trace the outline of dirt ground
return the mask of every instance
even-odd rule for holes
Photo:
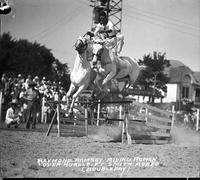
[[[44,136],[46,132],[23,131],[12,128],[8,129],[0,127],[0,157],[1,161],[0,168],[1,168],[0,177],[6,178],[7,177],[24,178],[35,177],[33,178],[56,177],[139,177],[200,177],[200,133],[195,132],[181,127],[175,127],[172,132],[173,141],[169,144],[160,145],[152,144],[134,144],[130,145],[119,142],[108,142],[112,139],[116,139],[120,132],[111,130],[111,128],[106,130],[102,128],[94,132],[87,137],[57,137],[57,133],[50,133],[49,137]]]

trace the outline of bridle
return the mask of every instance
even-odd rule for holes
[[[88,47],[88,43],[85,43],[82,39],[78,39],[76,43],[74,44],[75,48],[75,50],[76,50],[80,53],[84,52],[87,48]],[[79,45],[77,47],[77,42],[80,41]]]

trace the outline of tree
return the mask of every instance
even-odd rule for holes
[[[64,63],[59,62],[59,60],[55,58],[51,52],[51,50],[41,45],[36,42],[32,43],[27,40],[23,39],[16,40],[12,38],[10,34],[8,33],[4,33],[0,38],[0,76],[4,73],[6,73],[12,76],[15,76],[20,73],[24,76],[31,75],[32,77],[37,75],[37,76],[41,77],[45,76],[47,79],[51,80],[55,80],[64,81],[63,77],[68,76],[69,69],[66,63],[62,64]],[[53,65],[53,64],[57,64],[57,70]],[[69,84],[68,80],[67,81]]]
[[[170,66],[170,62],[165,58],[166,53],[155,52],[154,50],[153,55],[149,54],[143,56],[143,59],[139,59],[139,64],[141,65],[145,65],[147,68],[143,70],[138,79],[137,84],[144,88],[144,89],[153,88],[153,95],[155,95],[155,91],[157,90],[160,91],[167,92],[167,87],[166,85],[169,80],[169,77],[165,74],[164,73],[165,68]],[[152,102],[154,102],[154,98],[152,95]]]
[[[66,87],[64,88],[69,89],[70,81],[70,76],[68,72],[69,72],[69,69],[67,63],[64,63],[64,64],[60,62],[58,62],[60,61],[56,59],[52,65],[53,71],[55,71],[56,75],[56,80],[62,82],[63,87]]]

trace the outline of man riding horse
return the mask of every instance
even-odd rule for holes
[[[104,76],[102,85],[106,85],[110,80],[114,80],[114,76],[117,75],[118,71],[113,65],[111,67],[111,70],[108,70],[109,68],[104,65],[108,63],[103,60],[102,56],[103,49],[107,49],[109,52],[109,56],[107,53],[106,57],[109,59],[105,61],[110,61],[110,65],[111,64],[115,64],[118,58],[118,54],[120,54],[124,43],[124,39],[122,35],[118,33],[114,26],[112,22],[108,20],[106,12],[102,11],[100,14],[99,21],[93,33],[88,31],[88,35],[90,35],[90,37],[93,37],[93,41],[97,44],[99,43],[103,47],[99,50],[95,51],[94,47],[93,56],[92,67],[94,68],[96,67],[99,73],[103,76]],[[98,59],[94,60],[95,56],[95,54],[97,58]],[[121,65],[117,65],[115,66],[120,66],[121,69]],[[124,74],[120,75],[117,77],[122,76]]]
[[[112,50],[116,55],[120,54],[123,46],[124,44],[124,38],[121,34],[117,34],[117,30],[115,28],[113,23],[109,20],[108,20],[106,12],[103,11],[100,13],[99,22],[96,27],[93,34],[91,35],[98,38],[104,42],[104,45],[108,48]],[[117,49],[119,48],[119,50]],[[119,44],[119,47],[118,46]]]
[[[122,56],[120,57],[119,55],[121,51],[124,44],[124,39],[122,35],[118,33],[117,32],[112,22],[108,20],[107,15],[103,10],[100,14],[99,24],[97,24],[96,28],[95,28],[93,36],[94,36],[93,41],[94,41],[93,50],[93,58],[92,62],[94,67],[96,64],[98,71],[106,76],[103,80],[102,85],[106,85],[109,81],[117,80],[118,83],[121,82],[124,84],[121,89],[120,91],[122,91],[126,88],[127,88],[136,81],[137,78],[141,69],[136,61],[132,59],[129,57]]]

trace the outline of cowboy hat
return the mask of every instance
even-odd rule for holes
[[[17,105],[18,103],[17,99],[13,99],[10,103],[9,101],[9,105]]]
[[[32,80],[29,84],[29,87],[33,87],[38,85],[34,82]]]

